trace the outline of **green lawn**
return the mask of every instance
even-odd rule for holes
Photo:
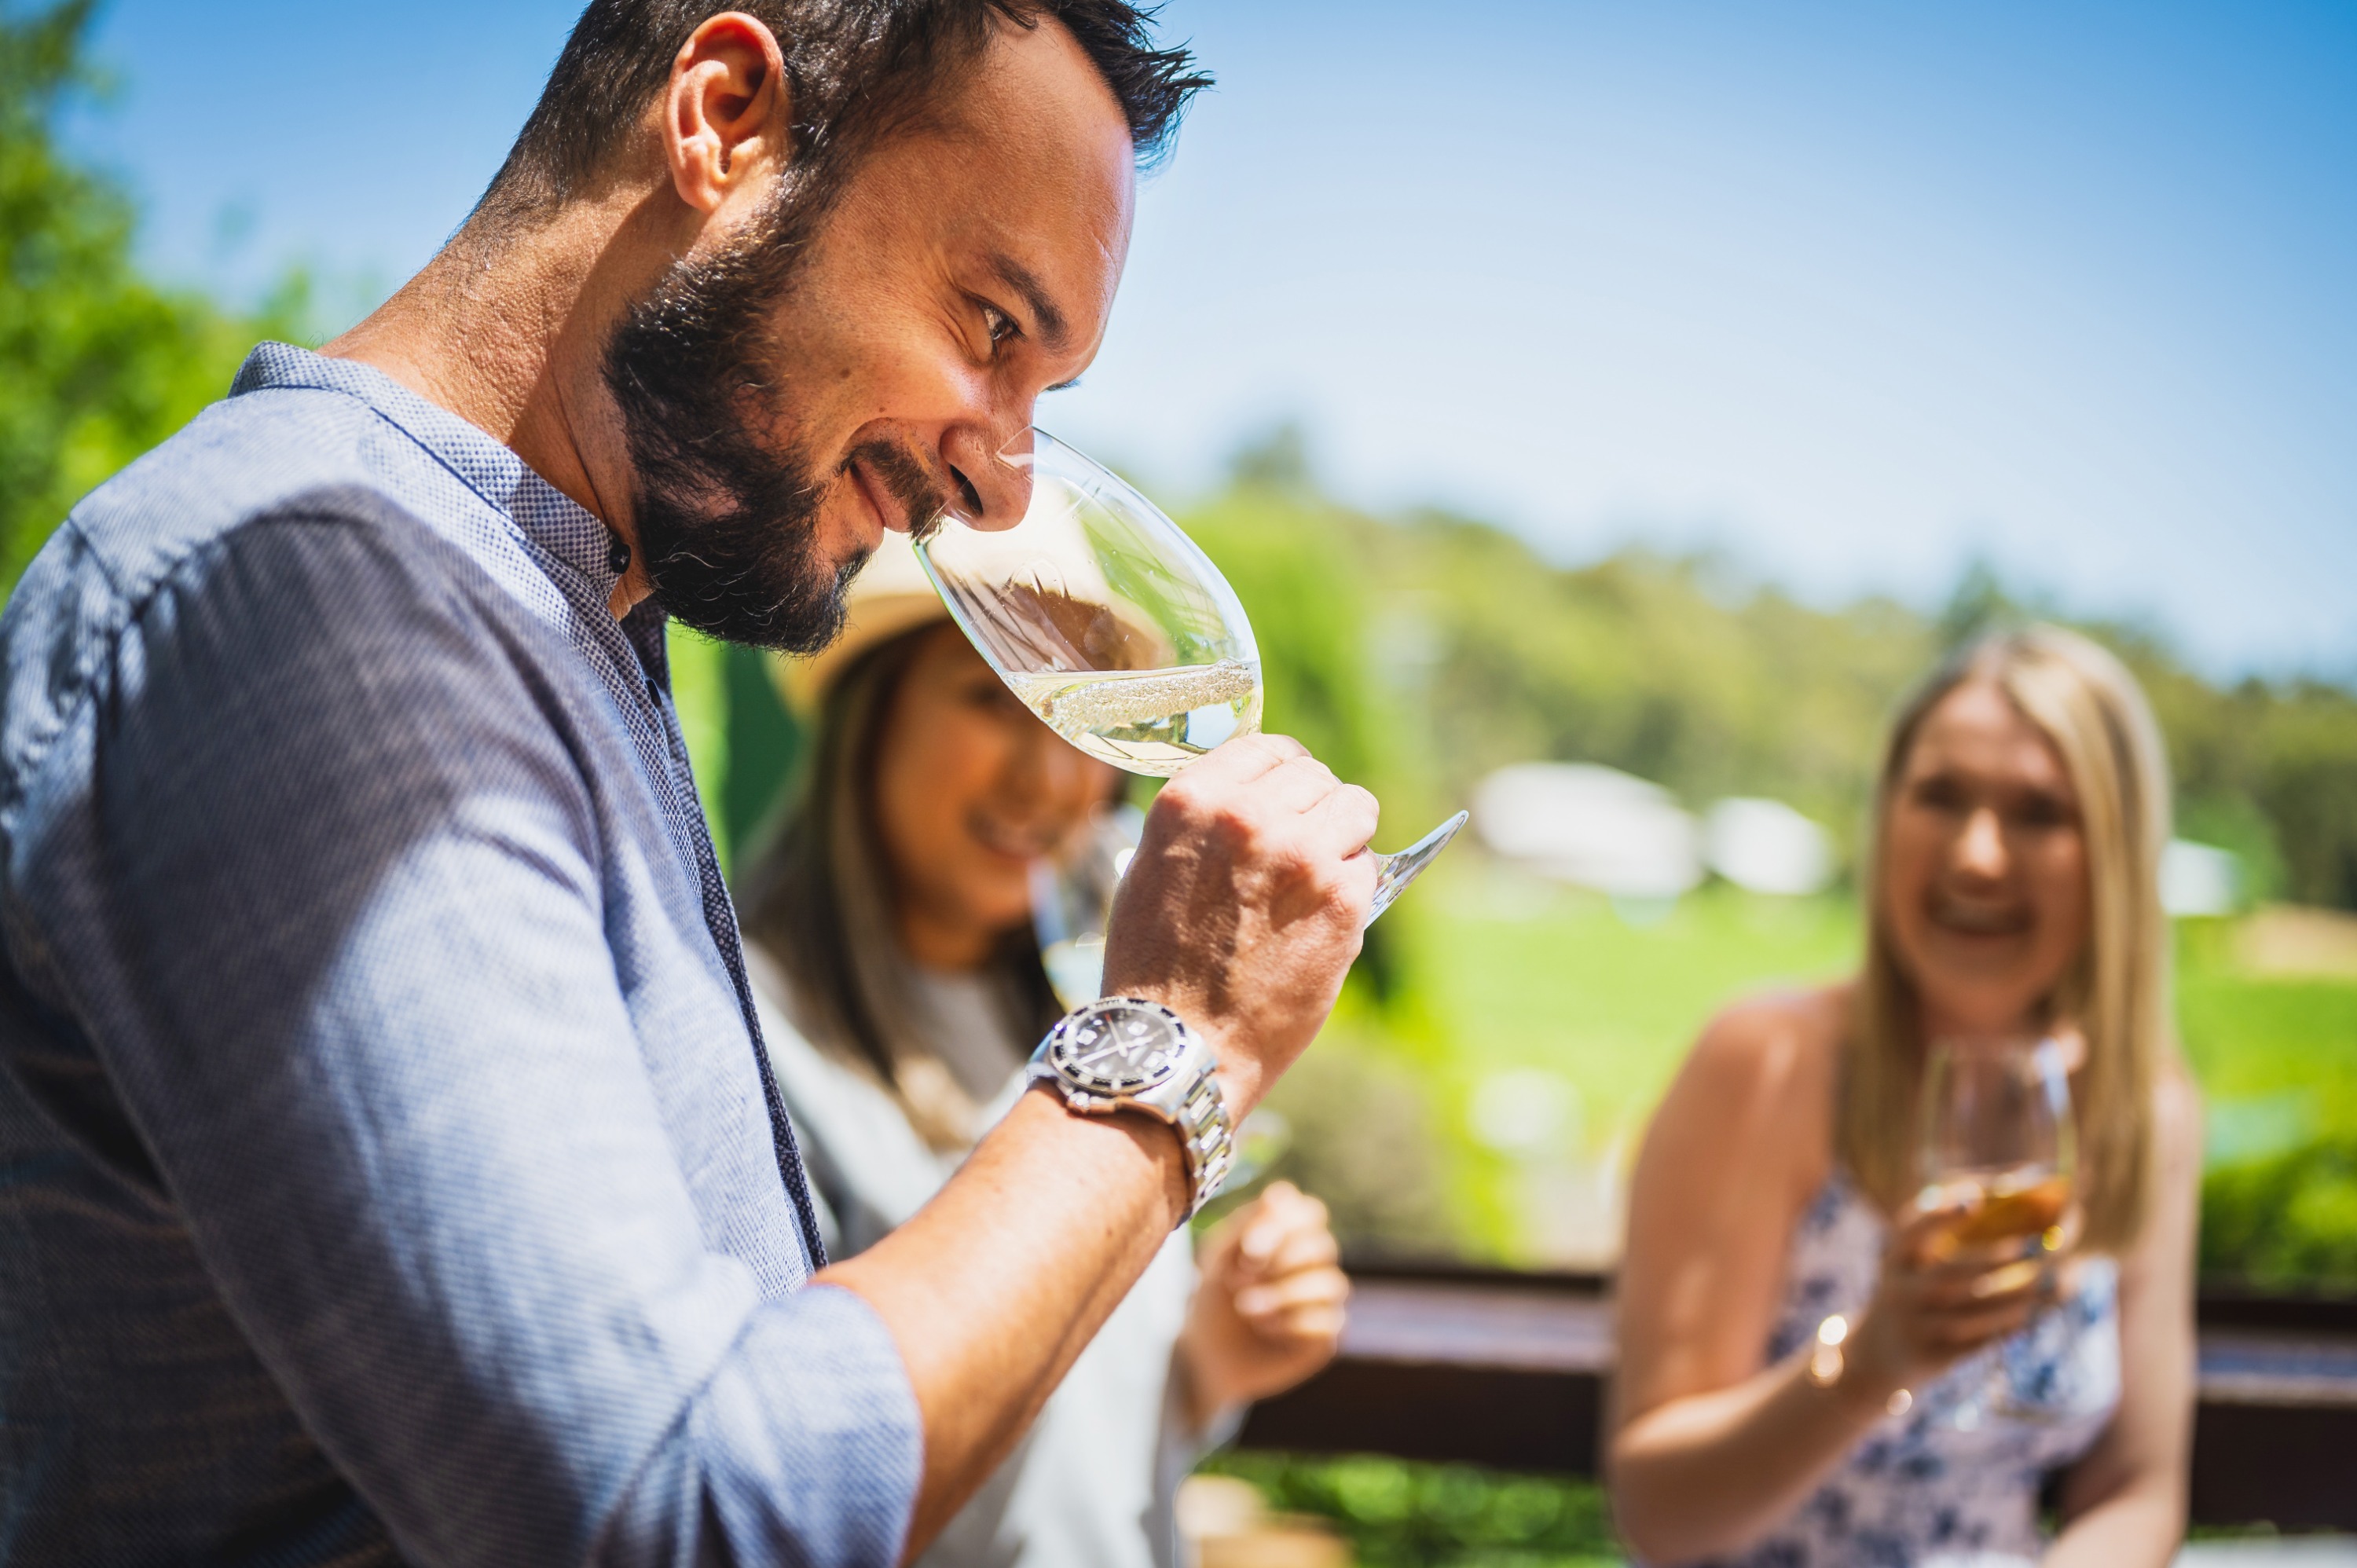
[[[2199,943],[2188,943],[2189,954],[2179,982],[2181,1039],[2209,1100],[2210,1145],[2213,1160],[2226,1161],[2267,1154],[2330,1129],[2357,1129],[2357,984],[2347,981],[2263,978],[2238,973],[2215,960],[2203,962]]]
[[[1770,900],[1716,888],[1684,898],[1669,911],[1618,912],[1609,901],[1469,861],[1448,882],[1436,875],[1410,947],[1411,985],[1424,997],[1460,1062],[1480,1071],[1533,1067],[1560,1072],[1580,1088],[1593,1133],[1648,1113],[1706,1021],[1730,1000],[1765,989],[1817,983],[1845,973],[1856,961],[1858,937],[1855,908],[1844,899]]]

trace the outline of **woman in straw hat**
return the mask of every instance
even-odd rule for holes
[[[2158,735],[2135,682],[2111,655],[2070,632],[2040,627],[1983,639],[1941,669],[1899,716],[1876,789],[1865,972],[1841,986],[1740,1004],[1710,1025],[1657,1114],[1637,1171],[1620,1304],[1622,1341],[1611,1455],[1617,1517],[1647,1560],[1772,1565],[2075,1563],[2162,1568],[2181,1536],[2193,1385],[2191,1283],[2199,1167],[2199,1105],[2169,1038],[2169,937],[2157,887],[2169,800]],[[1963,1230],[2006,1230],[1965,1196],[1926,1187],[1915,1160],[1929,1042],[1970,1054],[2044,1037],[2051,1071],[2067,1070],[2076,1153],[2072,1213],[1984,1242]],[[2042,1533],[2040,1494],[2051,1477],[2059,1535]]]
[[[850,592],[846,632],[825,654],[778,667],[788,702],[815,734],[799,798],[743,879],[742,923],[764,1034],[838,1257],[860,1251],[913,1214],[1022,1090],[1021,1064],[1063,1009],[1052,994],[1030,924],[1031,864],[1071,840],[1116,799],[1121,775],[1065,744],[1019,704],[952,624],[902,535],[889,533]],[[1297,1384],[1334,1354],[1347,1288],[1322,1204],[1278,1183],[1211,1230],[1198,1265],[1185,1229],[1176,1235],[1050,1399],[1029,1437],[920,1560],[932,1565],[1024,1564],[1026,1568],[1139,1568],[1172,1563],[1176,1551],[1169,1505],[1178,1479],[1248,1402]]]

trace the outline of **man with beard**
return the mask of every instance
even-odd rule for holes
[[[814,649],[836,628],[841,587],[886,530],[929,527],[947,499],[1006,523],[1027,500],[991,456],[1095,352],[1125,256],[1138,158],[1159,148],[1198,79],[1121,0],[760,0],[718,15],[695,0],[592,0],[498,180],[452,244],[384,307],[322,354],[264,345],[223,403],[82,503],[21,582],[0,628],[0,1555],[7,1563],[891,1563],[916,1550],[990,1469],[1200,1193],[1220,1101],[1239,1118],[1306,1045],[1333,1000],[1371,896],[1373,803],[1281,739],[1235,742],[1165,789],[1127,884],[1105,968],[1111,988],[1217,1051],[1192,1142],[1146,1114],[1075,1115],[1053,1094],[1028,1095],[931,1207],[881,1246],[829,1269],[753,1018],[733,920],[686,766],[662,658],[664,617],[769,647]]]

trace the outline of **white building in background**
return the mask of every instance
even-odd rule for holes
[[[1727,798],[1711,807],[1703,822],[1703,854],[1710,871],[1751,892],[1802,897],[1822,891],[1832,879],[1835,865],[1830,837],[1824,828],[1786,803],[1764,798]]]
[[[2165,911],[2171,917],[2221,916],[2236,912],[2243,902],[2243,875],[2240,857],[2228,850],[2176,838],[2165,846],[2160,869],[2160,897]]]
[[[1478,785],[1472,801],[1473,829],[1490,850],[1536,873],[1640,906],[1674,901],[1712,873],[1751,893],[1803,897],[1822,891],[1833,879],[1837,865],[1830,835],[1822,826],[1782,801],[1755,797],[1723,798],[1698,822],[1664,788],[1612,768],[1584,763],[1530,762],[1498,768]],[[2235,914],[2245,901],[2241,858],[2225,849],[2174,839],[2165,848],[2160,877],[2162,903],[2173,918]]]
[[[1501,768],[1484,779],[1473,794],[1473,826],[1490,850],[1547,875],[1622,899],[1646,901],[1673,899],[1697,885],[1704,874],[1699,831],[1694,819],[1663,788],[1616,769],[1590,764],[1526,763]]]

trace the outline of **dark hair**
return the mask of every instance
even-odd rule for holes
[[[771,28],[782,52],[791,110],[795,157],[816,167],[798,183],[825,187],[880,137],[920,113],[942,85],[981,53],[996,23],[1034,27],[1046,18],[1066,27],[1098,69],[1124,111],[1142,166],[1165,154],[1190,96],[1211,82],[1185,47],[1156,48],[1151,28],[1156,10],[1118,0],[745,0],[732,7],[715,0],[591,0],[577,21],[533,111],[485,196],[480,211],[499,224],[540,213],[594,188],[647,106],[666,82],[678,52],[699,25],[726,9],[740,10]]]
[[[889,880],[874,811],[885,722],[929,635],[952,628],[938,619],[900,633],[863,654],[833,683],[822,710],[813,749],[793,803],[767,847],[756,853],[739,878],[740,918],[746,936],[782,970],[791,988],[793,1021],[820,1049],[871,1073],[899,1100],[918,1132],[937,1149],[961,1148],[974,1137],[975,1107],[943,1072],[917,1070],[934,1057],[906,1007],[908,968],[893,918]],[[1036,1037],[1061,1014],[1027,923],[1006,932],[985,967],[998,1003],[1017,1037]]]

